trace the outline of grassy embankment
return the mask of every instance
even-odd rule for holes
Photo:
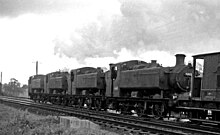
[[[97,134],[95,133],[89,129],[69,129],[60,124],[58,118],[54,116],[41,116],[30,113],[26,111],[17,110],[17,109],[0,104],[0,135],[83,135],[87,134],[88,135]],[[102,133],[102,135],[109,135],[113,133],[107,132],[109,133],[106,132],[107,133]]]

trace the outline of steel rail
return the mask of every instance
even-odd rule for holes
[[[84,109],[81,110],[69,107],[63,107],[55,105],[43,104],[35,103],[29,100],[30,104],[27,104],[26,102],[26,106],[30,107],[36,107],[41,109],[50,111],[54,111],[67,114],[85,118],[99,121],[103,121],[107,123],[110,123],[108,122],[118,125],[127,126],[127,127],[139,129],[143,131],[150,131],[158,133],[167,134],[176,134],[174,135],[181,134],[191,133],[202,134],[208,134],[215,135],[220,133],[218,132],[216,132],[198,129],[194,129],[187,127],[183,127],[172,125],[167,124],[169,123],[161,123],[150,121],[145,121],[137,119],[132,118],[128,118],[120,116],[114,115],[108,115],[104,113],[95,113],[91,111],[86,110],[86,113]],[[16,101],[16,104],[24,104],[24,101],[19,103],[18,101],[21,100],[18,98],[14,101]],[[12,99],[14,98],[9,98],[8,100],[9,102],[13,102]],[[161,127],[164,130],[162,131],[161,132]],[[173,130],[168,130],[171,129]]]

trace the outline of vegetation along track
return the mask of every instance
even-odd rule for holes
[[[27,107],[36,108],[40,109],[59,113],[63,115],[69,115],[78,117],[91,120],[92,121],[98,124],[112,128],[118,128],[116,129],[132,132],[139,134],[149,134],[153,133],[160,134],[178,135],[193,134],[205,134],[216,135],[220,133],[220,129],[216,128],[209,128],[192,125],[182,123],[166,122],[153,120],[147,119],[149,120],[145,120],[132,116],[125,116],[116,114],[112,114],[104,112],[99,112],[92,110],[82,109],[70,107],[66,107],[57,105],[45,104],[35,103],[32,101],[26,98],[6,97],[2,97],[1,95],[0,100],[3,102],[8,102],[12,104],[15,104]]]

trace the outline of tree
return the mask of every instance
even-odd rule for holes
[[[7,84],[6,82],[3,86],[3,93],[4,95],[13,96],[19,96],[20,94],[24,94],[25,90],[27,89],[27,85],[22,85],[24,86],[20,87],[21,84],[20,83],[17,79],[13,78],[11,78],[9,83]]]

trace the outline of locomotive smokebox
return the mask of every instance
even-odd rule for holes
[[[183,54],[177,54],[175,55],[176,57],[176,66],[183,65],[184,65],[185,55]]]

